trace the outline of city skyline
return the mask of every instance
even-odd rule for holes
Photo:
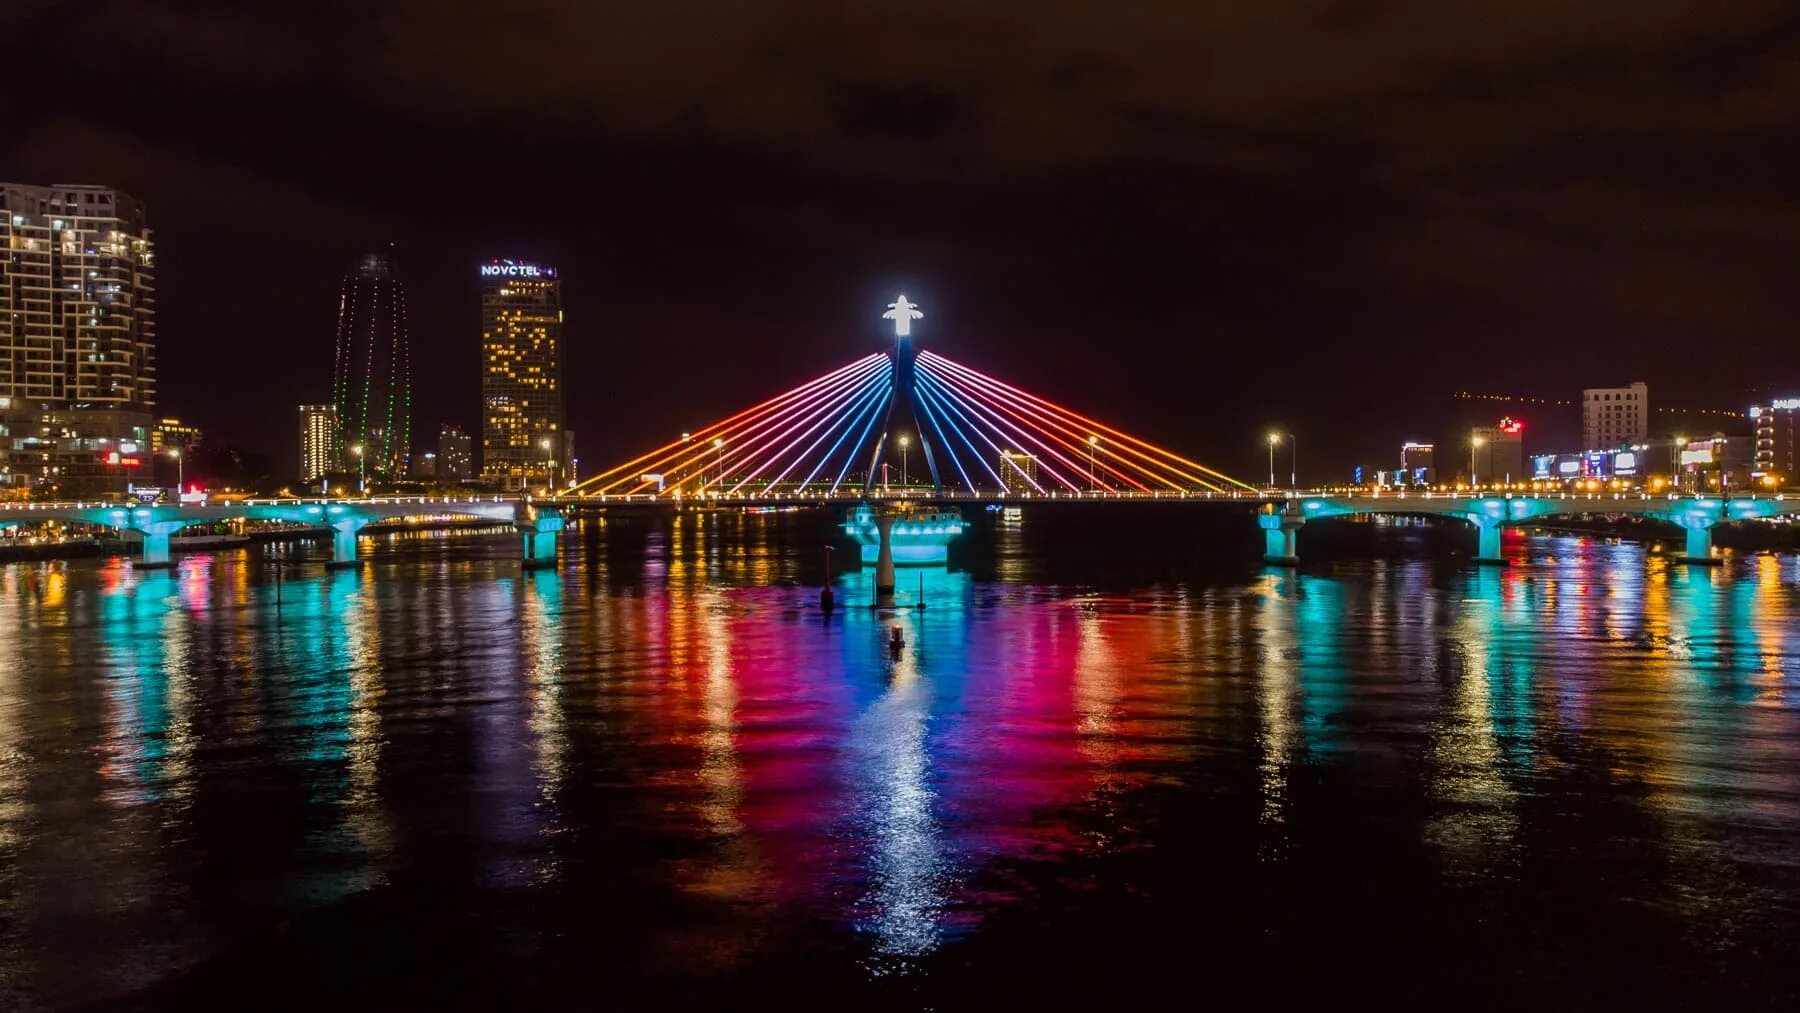
[[[13,179],[105,181],[149,203],[159,228],[164,398],[215,432],[264,449],[289,447],[291,406],[317,400],[294,368],[263,379],[267,393],[220,388],[211,366],[242,360],[246,332],[291,356],[327,327],[340,265],[369,247],[394,242],[410,278],[413,328],[443,365],[416,377],[423,424],[479,422],[467,368],[480,357],[467,266],[501,254],[563,267],[568,312],[589,324],[565,356],[571,383],[615,383],[628,395],[677,376],[700,403],[732,404],[873,346],[881,331],[862,309],[899,291],[933,308],[920,340],[976,366],[1031,348],[1017,381],[1065,401],[1090,385],[1094,412],[1237,471],[1255,469],[1269,425],[1311,433],[1311,462],[1385,459],[1408,428],[1466,422],[1443,404],[1439,419],[1383,421],[1365,437],[1336,424],[1382,393],[1436,398],[1464,388],[1571,398],[1584,386],[1645,379],[1665,406],[1735,408],[1791,393],[1800,377],[1781,374],[1800,299],[1786,278],[1797,211],[1787,193],[1800,151],[1777,112],[1796,85],[1761,69],[1783,66],[1795,33],[1763,14],[1564,5],[1479,25],[1448,11],[1425,13],[1435,30],[1405,33],[1393,19],[1256,23],[1174,10],[1119,22],[1096,9],[1028,32],[1041,46],[940,48],[919,18],[876,18],[910,59],[866,61],[807,45],[790,62],[750,56],[792,22],[752,16],[714,73],[742,87],[706,87],[622,52],[578,63],[594,74],[535,75],[543,56],[494,9],[450,4],[440,26],[395,19],[393,48],[361,48],[263,12],[144,16],[167,27],[142,37],[102,20],[94,51],[63,60],[13,37],[17,72],[64,81],[66,102],[22,104],[0,147]],[[678,405],[648,397],[617,420],[595,399],[569,407],[586,458],[601,461],[697,422]],[[694,53],[696,23],[643,13],[649,48]],[[1289,52],[1316,72],[1287,80],[1260,62]],[[587,13],[566,37],[618,43]],[[501,197],[520,165],[533,166],[526,197]],[[1168,45],[1191,46],[1214,57],[1170,65]],[[1709,81],[1708,118],[1679,83]],[[522,95],[496,85],[523,70],[533,83]],[[1188,410],[1203,363],[1205,413]],[[1282,383],[1264,384],[1271,356],[1284,363]]]

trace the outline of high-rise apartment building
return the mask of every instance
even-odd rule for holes
[[[151,410],[156,402],[154,252],[144,204],[115,188],[78,184],[37,185],[0,182],[0,448],[6,453],[0,483],[54,485],[67,495],[124,491],[133,480],[147,480]]]
[[[1647,385],[1642,382],[1635,382],[1625,387],[1584,389],[1582,401],[1582,425],[1585,450],[1610,450],[1642,443],[1647,439],[1649,412],[1647,402]]]
[[[496,260],[480,265],[482,319],[483,479],[510,488],[565,485],[566,464],[561,355],[563,312],[560,303],[560,285],[555,268],[510,260]]]
[[[1751,473],[1754,481],[1766,487],[1785,488],[1800,485],[1800,446],[1796,445],[1800,432],[1800,398],[1775,399],[1766,404],[1750,406],[1749,415],[1754,431],[1754,454]]]
[[[339,464],[330,470],[361,471],[370,476],[394,479],[406,477],[410,461],[412,383],[404,286],[389,254],[374,253],[363,256],[342,281],[332,393],[342,437]]]
[[[341,430],[337,404],[301,404],[299,410],[300,475],[303,481],[312,482],[331,472],[343,470]]]
[[[437,478],[446,483],[463,481],[474,477],[472,446],[472,438],[457,425],[443,424],[439,432],[437,458]]]
[[[151,431],[151,442],[152,452],[160,456],[171,450],[178,450],[185,453],[199,446],[202,442],[203,432],[200,427],[186,424],[178,418],[164,418],[156,421]]]

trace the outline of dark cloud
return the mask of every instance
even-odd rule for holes
[[[359,249],[395,242],[414,292],[423,422],[476,420],[474,261],[508,253],[558,261],[569,282],[572,408],[586,459],[603,459],[853,356],[880,339],[873,312],[899,286],[928,306],[926,337],[939,347],[1220,462],[1254,472],[1257,431],[1276,420],[1308,432],[1316,461],[1382,460],[1397,437],[1442,434],[1457,407],[1440,395],[1472,386],[1563,396],[1583,384],[1646,377],[1665,403],[1736,404],[1756,385],[1800,386],[1786,349],[1800,301],[1789,281],[1800,215],[1790,182],[1800,170],[1800,15],[1783,3],[1522,2],[1484,10],[1429,2],[1102,5],[1056,0],[1026,6],[961,2],[605,5],[577,2],[240,4],[130,0],[76,4],[16,2],[0,13],[0,51],[12,80],[56,83],[0,97],[0,177],[111,181],[148,199],[162,240],[163,387],[169,408],[284,452],[293,402],[320,395],[338,274]],[[280,351],[252,388],[229,365],[249,348]]]

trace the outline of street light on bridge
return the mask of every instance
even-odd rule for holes
[[[361,443],[351,447],[351,452],[357,458],[359,479],[358,492],[366,492],[366,475],[364,463],[364,447]]]
[[[902,452],[902,486],[904,490],[908,483],[908,450],[910,443],[909,435],[902,434],[897,438]]]
[[[1472,436],[1471,441],[1470,470],[1470,485],[1472,489],[1478,487],[1476,467],[1477,451],[1485,444],[1485,439],[1480,436]]]
[[[1269,476],[1268,485],[1272,490],[1276,485],[1274,459],[1275,449],[1281,439],[1281,434],[1273,431],[1268,434],[1267,439],[1269,458]]]
[[[1097,484],[1095,480],[1095,451],[1099,443],[1099,437],[1091,433],[1087,440],[1089,455],[1089,469],[1090,491],[1097,491]]]
[[[184,471],[183,456],[180,448],[172,448],[169,452],[169,456],[177,462],[178,473],[177,490],[177,497],[178,501],[184,489]]]

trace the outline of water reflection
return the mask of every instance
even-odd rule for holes
[[[858,980],[917,984],[989,933],[1029,934],[1034,920],[1094,893],[1159,895],[1194,877],[1314,876],[1371,832],[1401,851],[1382,875],[1410,890],[1492,890],[1487,902],[1542,934],[1533,905],[1605,874],[1688,921],[1675,937],[1748,947],[1783,927],[1768,913],[1793,900],[1800,810],[1790,775],[1800,757],[1793,560],[1741,556],[1719,570],[1677,566],[1630,545],[1546,536],[1513,547],[1531,564],[1493,571],[1407,558],[1293,572],[1242,564],[1124,587],[1106,573],[1083,585],[1036,582],[1056,547],[1034,540],[1031,524],[996,527],[984,562],[903,573],[897,610],[872,610],[872,573],[841,574],[835,613],[817,610],[821,530],[806,518],[695,512],[660,521],[623,517],[585,522],[561,570],[521,574],[508,536],[395,539],[374,544],[365,573],[327,573],[302,555],[278,591],[262,549],[186,558],[175,573],[139,573],[117,561],[0,568],[0,985],[45,1006],[100,1001],[242,959],[243,926],[310,915],[354,924],[371,900],[441,894],[495,919],[493,946],[535,969],[579,953],[618,973],[662,981],[749,973],[771,961],[851,969]],[[425,933],[402,901],[393,923]],[[1178,860],[1204,845],[1204,870]]]

